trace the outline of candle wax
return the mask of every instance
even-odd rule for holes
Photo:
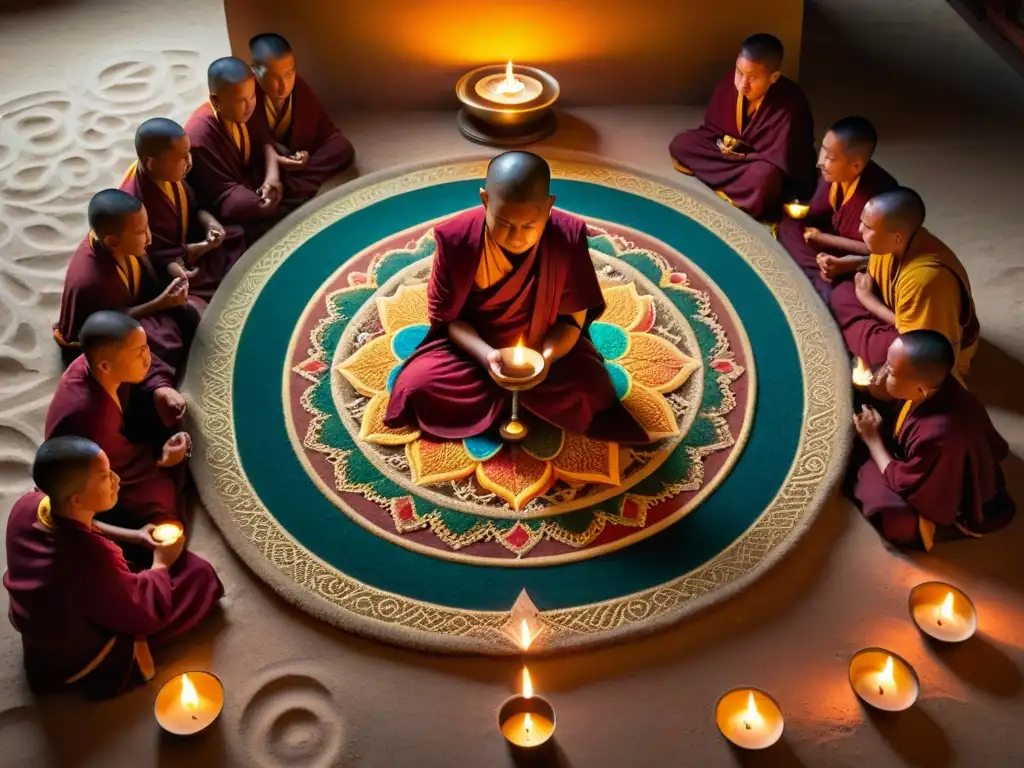
[[[534,713],[518,713],[511,716],[501,727],[502,733],[506,740],[519,747],[535,747],[547,741],[553,733],[554,723],[542,715]],[[527,714],[529,714],[530,728],[526,727]]]
[[[754,750],[767,748],[778,741],[784,729],[784,718],[777,704],[767,695],[748,689],[736,689],[723,695],[716,707],[715,717],[716,723],[724,736],[735,745],[741,748]]]
[[[884,672],[888,656],[885,652],[871,652],[851,662],[851,682],[856,693],[863,701],[876,708],[888,711],[901,711],[907,709],[916,702],[919,691],[919,683],[906,663],[894,657],[891,677]]]
[[[973,636],[977,629],[977,614],[968,597],[949,585],[938,583],[928,583],[915,588],[911,598],[911,612],[914,622],[925,634],[944,642],[961,642]]]
[[[189,679],[195,689],[197,700],[195,706],[187,706],[182,699],[184,684],[183,676],[179,675],[166,683],[158,693],[155,705],[156,718],[163,729],[178,735],[192,735],[203,730],[216,720],[223,706],[223,690],[219,680],[211,674],[199,672],[189,672]]]

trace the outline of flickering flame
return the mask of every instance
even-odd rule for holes
[[[523,697],[528,699],[533,697],[533,686],[531,677],[528,670],[525,666],[523,669]]]
[[[748,695],[746,710],[743,717],[743,722],[746,729],[749,730],[753,727],[759,727],[763,725],[763,719],[758,710],[753,692],[751,690]]]
[[[954,618],[954,596],[952,592],[948,592],[940,609],[940,617],[947,620],[950,620]]]
[[[180,696],[180,703],[185,709],[194,710],[198,708],[199,704],[199,698],[196,690],[193,684],[186,674],[182,674],[182,688]]]
[[[152,538],[161,543],[172,543],[178,539],[183,533],[181,526],[173,523],[167,523],[158,525],[152,530]]]
[[[885,665],[878,678],[879,688],[880,693],[884,694],[886,686],[891,689],[895,688],[894,671],[894,662],[892,656],[888,656]]]
[[[530,732],[533,726],[532,718],[530,713],[526,713],[524,719],[524,729],[525,735],[528,740]]]
[[[513,364],[519,366],[525,364],[525,350],[521,338],[513,350]]]
[[[532,642],[532,635],[527,621],[524,617],[521,621],[520,630],[520,641],[523,649],[527,650],[530,646]]]
[[[516,94],[522,91],[525,87],[524,83],[514,76],[512,63],[510,59],[506,66],[505,79],[498,83],[494,90],[501,95],[509,95]]]
[[[855,364],[852,375],[852,381],[855,386],[865,387],[871,385],[873,378],[873,374],[870,368],[865,364],[863,360],[858,357]]]

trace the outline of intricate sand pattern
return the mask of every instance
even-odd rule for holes
[[[134,51],[90,58],[85,66],[57,72],[46,90],[0,96],[0,360],[0,500],[4,510],[28,484],[32,454],[42,438],[43,418],[60,372],[58,354],[49,330],[57,315],[67,259],[87,230],[85,215],[88,199],[99,189],[118,185],[134,155],[133,134],[138,123],[152,116],[165,116],[182,121],[205,96],[205,59],[193,50]]]

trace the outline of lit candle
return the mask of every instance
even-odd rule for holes
[[[852,381],[854,386],[861,388],[868,387],[872,383],[874,376],[871,370],[864,362],[861,358],[857,357],[852,374]]]
[[[869,648],[858,652],[851,660],[849,673],[851,685],[859,698],[866,703],[878,709],[889,711],[902,711],[913,705],[918,698],[920,685],[917,676],[910,664],[896,654],[880,648]]]
[[[522,694],[514,696],[505,701],[498,712],[498,726],[509,745],[525,749],[535,748],[547,742],[555,731],[555,714],[552,706],[544,699],[534,695],[532,680],[528,670],[525,666],[522,675]]]
[[[529,379],[536,375],[543,366],[543,357],[534,350],[526,347],[521,338],[514,347],[500,350],[502,358],[502,372],[508,379]]]
[[[965,593],[953,586],[942,582],[925,582],[914,587],[910,594],[910,612],[915,623],[921,631],[933,638],[945,642],[962,642],[975,634],[978,624],[977,612],[972,602]]]
[[[542,95],[544,88],[543,84],[535,78],[525,74],[516,72],[510,59],[505,66],[503,74],[490,75],[482,78],[476,83],[475,90],[478,96],[500,105],[515,106],[525,105],[536,100]]]
[[[215,721],[223,708],[224,696],[223,686],[216,676],[208,672],[194,671],[189,673],[184,673],[169,680],[159,691],[154,707],[155,715],[160,726],[165,730],[176,735],[192,735],[205,729]]]
[[[806,217],[811,209],[809,205],[796,200],[784,204],[784,208],[789,216],[794,219],[802,219]]]
[[[169,544],[174,542],[182,536],[183,532],[182,526],[176,523],[165,523],[156,526],[151,533],[153,539],[160,543]]]
[[[780,707],[772,698],[762,691],[756,689],[738,688],[726,692],[718,701],[715,712],[716,723],[723,736],[736,746],[746,749],[764,749],[776,743],[782,735],[784,728],[784,720]]]

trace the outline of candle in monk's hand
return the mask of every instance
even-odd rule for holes
[[[523,691],[521,695],[513,696],[505,702],[499,710],[498,717],[499,728],[507,742],[514,747],[529,749],[537,747],[547,742],[555,731],[555,715],[552,705],[544,699],[534,695],[532,682],[528,669],[524,666],[522,676]]]
[[[715,720],[723,736],[736,746],[746,749],[764,749],[776,743],[782,735],[784,728],[784,720],[780,707],[771,697],[758,689],[740,688],[726,692],[718,701],[715,712]]]
[[[871,370],[864,362],[861,358],[857,357],[852,374],[852,380],[854,387],[863,388],[870,386],[873,380],[874,376]]]
[[[970,598],[962,591],[952,585],[940,582],[925,582],[914,587],[910,594],[909,605],[912,618],[920,630],[934,639],[945,642],[962,642],[975,634],[978,624],[977,612]]]
[[[165,523],[156,526],[152,532],[152,538],[158,542],[164,544],[169,544],[174,542],[181,537],[183,533],[183,529],[181,525],[176,523]]]
[[[878,709],[889,711],[901,711],[907,709],[915,703],[918,697],[920,686],[916,673],[908,662],[892,652],[878,648],[867,648],[856,653],[851,660],[849,674],[851,685],[859,698],[866,703]]]
[[[784,204],[784,208],[789,216],[794,219],[802,219],[806,217],[811,209],[809,205],[796,200]]]
[[[167,682],[160,690],[157,696],[154,708],[158,724],[168,732],[180,736],[192,735],[204,730],[214,722],[222,710],[224,701],[224,691],[220,680],[210,672],[194,671],[176,676]]]

